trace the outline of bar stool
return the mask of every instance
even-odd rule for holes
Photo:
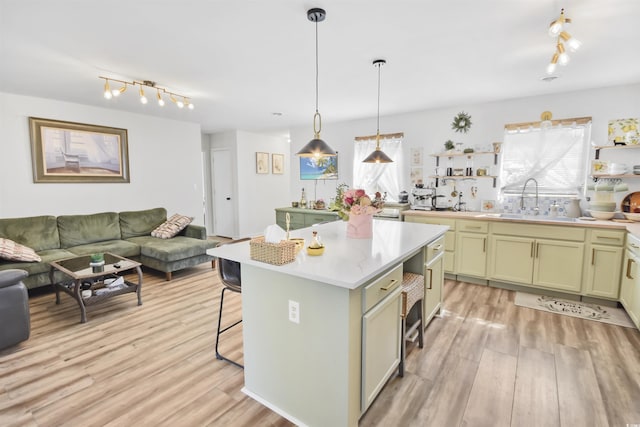
[[[226,361],[241,368],[245,367],[239,363],[228,358],[220,354],[218,350],[219,339],[221,334],[242,322],[242,318],[230,325],[222,329],[221,328],[222,315],[225,291],[229,290],[232,292],[241,293],[241,276],[240,263],[236,261],[220,258],[218,258],[218,274],[223,286],[221,293],[219,313],[216,338],[215,351],[217,359]],[[244,238],[226,244],[230,244],[238,243],[243,241],[250,240],[250,238]]]
[[[404,377],[404,365],[406,354],[406,340],[414,342],[417,334],[419,348],[423,348],[424,343],[423,340],[423,304],[425,291],[424,276],[417,273],[403,272],[402,290],[401,294],[402,298],[402,309],[401,313],[402,323],[402,331],[401,358],[399,366],[399,376]],[[407,318],[414,306],[417,306],[417,320],[409,326],[407,324]]]

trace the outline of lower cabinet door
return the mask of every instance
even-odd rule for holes
[[[489,265],[489,275],[491,279],[500,280],[525,284],[531,284],[533,276],[533,267],[534,245],[535,243],[533,239],[510,236],[494,235],[491,238],[491,255]]]
[[[580,292],[582,285],[582,269],[584,254],[584,244],[580,242],[559,241],[538,239],[535,243],[534,253],[535,257],[533,283],[535,285],[562,291]]]
[[[591,244],[587,255],[591,258],[587,260],[589,263],[586,284],[585,294],[591,296],[602,297],[614,299],[618,299],[620,282],[621,262],[623,255],[623,248],[619,247]]]
[[[438,313],[442,299],[442,291],[444,279],[444,256],[441,255],[436,258],[426,265],[425,274],[426,272],[425,285],[425,297],[423,303],[423,316],[424,322],[423,327],[426,327],[432,318]]]
[[[487,234],[458,232],[456,244],[456,274],[466,275],[478,277],[486,277],[487,244]]]
[[[400,362],[401,308],[401,287],[397,287],[393,292],[363,315],[362,334],[362,382],[361,411],[365,412],[389,378],[394,373]]]

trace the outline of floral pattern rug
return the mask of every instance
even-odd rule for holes
[[[624,309],[599,305],[577,301],[566,300],[554,297],[537,295],[521,292],[516,292],[515,304],[519,306],[560,314],[591,320],[603,322],[631,328],[636,328],[630,319]]]

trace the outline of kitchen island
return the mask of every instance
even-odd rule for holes
[[[373,239],[346,239],[346,222],[338,221],[298,230],[292,233],[292,237],[303,237],[308,245],[315,229],[326,247],[323,256],[309,256],[303,250],[290,265],[277,266],[250,259],[248,241],[208,250],[209,255],[241,262],[243,331],[245,378],[243,392],[298,425],[321,426],[354,426],[398,366],[400,357],[400,287],[403,270],[423,273],[428,245],[444,235],[448,227],[444,226],[374,220]]]

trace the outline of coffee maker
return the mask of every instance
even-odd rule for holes
[[[433,205],[432,200],[435,195],[435,188],[429,187],[416,186],[411,192],[412,196],[411,209],[418,210],[432,210]]]

